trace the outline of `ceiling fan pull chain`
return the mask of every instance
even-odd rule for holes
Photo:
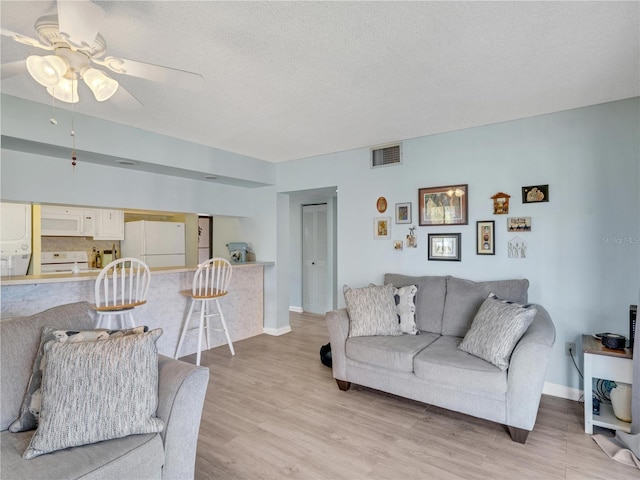
[[[50,123],[54,125],[58,125],[56,124],[58,123],[55,117],[55,96],[52,95],[52,115],[50,119]]]
[[[74,100],[73,92],[76,89],[72,88],[72,104],[71,102],[72,109],[71,126],[72,148],[72,164],[73,170],[75,173],[76,159],[75,139],[74,116],[75,111],[73,99]],[[72,72],[72,85],[77,78],[75,72]]]

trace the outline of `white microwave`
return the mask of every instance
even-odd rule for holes
[[[84,219],[85,213],[84,208],[49,206],[42,206],[41,215],[41,227],[42,235],[47,236],[85,236]]]

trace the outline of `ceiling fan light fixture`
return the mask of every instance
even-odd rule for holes
[[[52,87],[59,83],[67,71],[68,67],[67,63],[61,58],[55,55],[40,56],[36,55],[32,55],[27,58],[26,63],[27,69],[32,78],[45,87]]]
[[[88,87],[91,89],[97,101],[101,102],[109,99],[115,94],[119,86],[118,82],[111,78],[101,71],[93,68],[89,68],[83,72],[83,78]]]
[[[79,99],[77,91],[77,82],[74,77],[72,80],[64,76],[55,86],[51,87],[47,87],[47,91],[50,95],[59,100],[68,103],[77,103]]]

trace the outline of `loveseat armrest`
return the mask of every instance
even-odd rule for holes
[[[510,361],[508,372],[507,403],[507,425],[518,428],[531,431],[534,427],[547,370],[551,349],[555,341],[555,327],[548,312],[541,305],[535,305],[537,312],[532,323],[514,349]]]
[[[348,337],[349,329],[349,319],[346,308],[326,312],[325,317],[328,327],[331,346],[332,364],[333,375],[335,379],[342,380],[347,380],[346,371],[346,341]]]
[[[209,369],[193,365],[182,361],[159,355],[158,360],[159,371],[158,400],[157,416],[165,422],[165,427],[161,435],[164,444],[165,456],[165,463],[163,469],[163,480],[194,478],[196,449],[204,400],[207,389],[209,376]]]

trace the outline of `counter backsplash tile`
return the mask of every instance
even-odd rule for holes
[[[67,237],[41,236],[41,252],[47,252],[70,251],[85,251],[89,253],[92,252],[94,246],[102,252],[104,250],[111,250],[114,243],[119,255],[120,249],[120,241],[96,240],[90,237]]]

